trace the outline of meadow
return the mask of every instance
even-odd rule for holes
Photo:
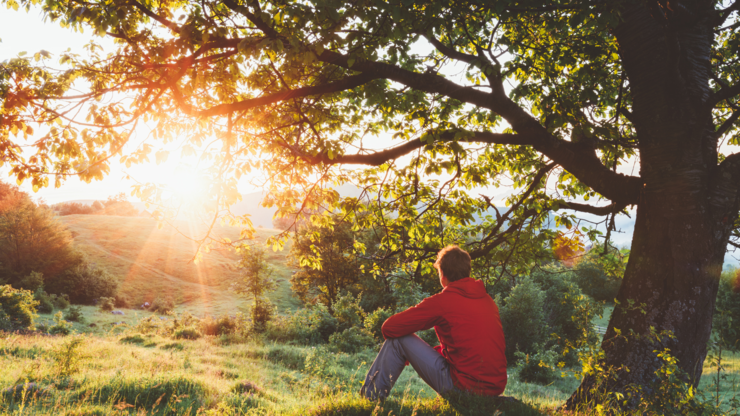
[[[198,263],[189,262],[195,251],[192,241],[172,229],[158,229],[150,219],[96,216],[71,216],[62,218],[74,235],[76,245],[120,279],[120,291],[134,301],[132,309],[122,309],[123,315],[115,315],[92,306],[81,306],[81,322],[71,322],[72,335],[62,336],[0,333],[0,414],[17,415],[389,415],[399,416],[444,415],[546,415],[562,413],[558,409],[579,384],[578,369],[572,368],[549,386],[520,382],[516,368],[510,368],[506,394],[519,402],[467,397],[440,398],[410,369],[403,373],[390,397],[381,404],[362,400],[357,393],[378,346],[351,354],[332,350],[328,345],[304,346],[271,342],[260,336],[206,335],[192,340],[156,329],[190,314],[200,317],[243,312],[247,302],[229,290],[228,282],[240,276],[234,265],[238,256],[228,251],[211,251]],[[736,414],[737,389],[740,373],[740,354],[724,352],[721,373],[712,361],[706,360],[699,394],[718,403],[729,414]],[[282,315],[289,315],[301,305],[291,292],[288,279],[294,270],[285,250],[268,255],[279,288],[269,295]],[[155,296],[171,296],[179,304],[171,315],[158,315],[138,307],[137,303],[151,300]],[[39,314],[36,324],[47,328],[54,325],[53,314]],[[592,321],[596,327],[606,327],[611,309],[607,307],[604,315]],[[277,230],[258,229],[255,242],[262,242]],[[235,236],[236,230],[223,227],[216,230],[224,236]]]

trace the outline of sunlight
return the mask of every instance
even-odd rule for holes
[[[179,164],[175,169],[165,176],[161,184],[168,197],[173,199],[176,204],[182,204],[188,206],[193,205],[204,199],[209,188],[207,179],[195,169],[183,164]]]

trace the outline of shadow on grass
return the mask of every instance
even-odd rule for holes
[[[303,414],[314,416],[340,415],[345,416],[383,416],[387,415],[402,416],[477,416],[505,415],[540,416],[545,414],[533,406],[514,400],[508,400],[495,397],[485,397],[466,394],[461,394],[445,398],[439,397],[432,399],[409,398],[395,399],[391,398],[381,403],[372,402],[358,396],[346,396],[339,398],[329,398],[306,410]]]

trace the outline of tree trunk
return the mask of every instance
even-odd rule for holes
[[[565,406],[571,409],[580,404],[601,402],[606,399],[595,391],[625,391],[629,385],[649,387],[656,378],[655,372],[662,363],[656,352],[668,348],[690,383],[697,385],[700,379],[710,333],[718,284],[732,223],[737,214],[737,183],[729,184],[718,168],[717,141],[711,116],[709,77],[709,56],[712,39],[711,14],[697,11],[688,22],[681,16],[663,16],[643,2],[634,2],[624,8],[622,22],[615,31],[633,99],[633,117],[639,143],[641,176],[644,186],[638,205],[630,258],[602,346],[604,357],[601,364],[615,371],[616,379],[605,380],[595,376],[587,376]],[[650,334],[671,334],[657,338]]]

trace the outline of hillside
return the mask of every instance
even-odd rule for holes
[[[119,293],[126,295],[134,305],[151,302],[157,297],[173,299],[183,309],[199,315],[208,314],[234,313],[246,302],[229,290],[229,285],[240,277],[240,272],[235,266],[239,256],[233,251],[221,249],[205,253],[198,263],[192,262],[198,245],[192,239],[202,235],[206,228],[183,221],[177,221],[174,228],[166,225],[159,229],[155,220],[147,218],[92,215],[72,215],[59,218],[73,234],[76,246],[88,256],[90,260],[105,268],[120,281]],[[270,296],[281,311],[295,309],[299,304],[290,291],[289,280],[292,270],[287,266],[289,247],[282,251],[268,253],[268,260],[275,270],[274,277],[278,282],[278,289]],[[232,227],[216,226],[213,231],[213,237],[227,237],[233,240],[238,238],[239,230]],[[278,230],[258,229],[253,243],[263,243],[269,236],[277,234]]]

